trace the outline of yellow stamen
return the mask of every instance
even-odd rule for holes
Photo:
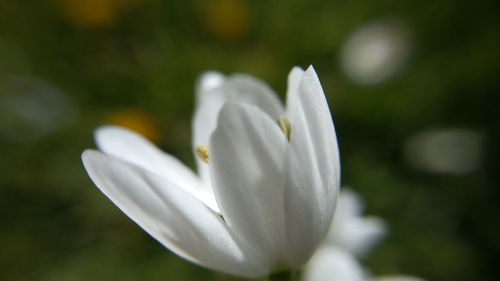
[[[199,159],[204,162],[207,163],[209,162],[209,155],[208,146],[204,145],[200,145],[196,146],[196,153]]]
[[[282,117],[280,117],[277,121],[277,123],[280,128],[285,135],[288,141],[290,141],[291,134],[291,130],[292,130],[290,122],[286,118]]]

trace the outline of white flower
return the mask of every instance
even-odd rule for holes
[[[377,217],[362,217],[363,203],[359,195],[349,188],[343,188],[340,194],[333,222],[325,243],[318,249],[305,268],[301,281],[424,281],[415,277],[402,275],[386,276],[375,278],[360,265],[357,258],[366,254],[386,233],[386,227],[384,221]]]
[[[404,152],[407,162],[415,167],[429,172],[441,174],[459,175],[471,173],[480,168],[483,161],[484,155],[485,135],[481,131],[468,129],[452,128],[444,129],[428,129],[417,133],[411,137],[407,141],[404,147]]]
[[[197,89],[197,107],[193,123],[193,150],[198,151],[198,176],[172,156],[161,151],[143,138],[123,128],[105,126],[98,129],[95,136],[99,150],[86,150],[82,156],[85,168],[97,187],[127,215],[158,241],[181,257],[211,269],[245,277],[262,277],[276,270],[298,267],[307,261],[327,233],[332,217],[339,184],[340,168],[336,137],[329,109],[319,80],[312,66],[305,71],[295,66],[289,74],[286,110],[271,89],[261,82],[247,75],[224,76],[215,72],[206,73],[199,81]]]
[[[347,76],[354,82],[361,85],[369,85],[379,83],[388,79],[401,70],[409,57],[411,46],[407,29],[404,24],[398,22],[385,20],[368,24],[363,26],[350,35],[344,44],[341,51],[341,59],[342,67]]]
[[[351,189],[347,188],[343,188],[340,193],[338,202],[333,221],[326,242],[343,249],[359,257],[366,255],[371,248],[385,236],[386,232],[386,226],[383,220],[377,217],[370,216],[364,217],[362,214],[364,208],[362,200],[358,194]]]
[[[308,264],[302,278],[303,281],[424,281],[424,280],[416,277],[404,275],[390,275],[379,277],[372,277],[370,273],[366,272],[354,256],[353,256],[348,252],[336,247],[328,246],[324,246],[319,249]]]
[[[365,273],[363,269],[356,259],[348,252],[336,247],[325,245],[316,252],[307,265],[303,273],[302,280],[305,281],[365,281]]]

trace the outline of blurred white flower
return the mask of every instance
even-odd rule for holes
[[[304,71],[297,67],[290,72],[288,80],[287,105],[286,110],[271,89],[258,80],[246,75],[224,76],[213,71],[202,76],[197,87],[197,106],[193,123],[193,147],[198,156],[199,177],[173,157],[161,151],[139,135],[119,127],[101,127],[96,132],[96,142],[101,151],[87,150],[82,155],[85,168],[97,187],[127,215],[158,241],[181,257],[211,269],[245,277],[259,277],[267,275],[272,271],[298,267],[308,260],[327,233],[333,214],[339,183],[340,168],[336,136],[327,102],[315,70],[311,67]]]
[[[374,277],[362,267],[354,256],[344,250],[330,246],[325,246],[319,249],[308,264],[304,272],[302,280],[305,281],[424,281],[424,280],[416,277],[403,275],[391,275],[378,277]]]
[[[339,199],[331,228],[326,240],[310,260],[306,266],[302,277],[302,281],[423,281],[421,279],[409,276],[385,276],[377,278],[372,277],[370,273],[364,269],[357,259],[361,256],[366,254],[386,233],[386,227],[384,222],[378,217],[362,217],[363,205],[360,196],[349,188],[343,188],[339,195]]]
[[[365,281],[365,272],[354,256],[339,248],[329,245],[325,245],[316,252],[307,265],[303,273],[302,281]]]
[[[482,160],[484,138],[484,134],[476,130],[464,129],[442,129],[440,130],[428,130],[420,132],[410,138],[404,147],[405,157],[410,164],[416,167],[430,172],[446,174],[465,174],[470,173],[476,170],[480,167]]]
[[[52,85],[48,81],[32,76],[8,76],[0,80],[0,138],[4,138],[19,141],[34,141],[48,134],[68,126],[76,119],[77,113],[77,109],[75,105],[66,93]]]
[[[343,69],[346,74],[353,82],[365,85],[379,83],[389,78],[397,72],[404,64],[409,54],[410,46],[407,33],[405,29],[401,24],[394,22],[379,22],[367,25],[354,32],[346,41],[341,52],[341,60]]]
[[[330,243],[347,251],[358,257],[365,255],[371,248],[385,236],[386,232],[386,225],[380,218],[371,216],[363,217],[362,214],[364,208],[363,203],[359,195],[349,188],[343,188],[340,193],[339,198],[330,231],[327,237],[326,243]]]

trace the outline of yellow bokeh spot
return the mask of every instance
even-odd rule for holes
[[[136,132],[153,142],[157,143],[160,139],[160,131],[154,119],[149,115],[141,110],[137,109],[123,109],[111,113],[110,115],[105,118],[104,123],[107,124],[115,125],[127,128]]]
[[[239,38],[249,30],[251,23],[251,12],[247,0],[214,0],[207,3],[206,18],[207,29],[215,36],[226,40],[233,40]]]
[[[141,4],[145,0],[58,0],[59,9],[63,16],[73,23],[82,27],[101,27],[110,26],[117,22],[120,17],[125,13]]]

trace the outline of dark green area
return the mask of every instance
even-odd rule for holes
[[[211,68],[227,73],[248,72],[267,82],[283,97],[286,89],[286,76],[293,65],[314,65],[321,79],[334,115],[341,149],[343,185],[351,186],[366,199],[368,214],[380,216],[387,220],[391,233],[364,262],[376,274],[410,274],[434,281],[496,280],[500,274],[497,259],[500,253],[499,161],[500,53],[498,3],[494,1],[388,1],[296,1],[249,1],[250,20],[248,30],[233,39],[221,38],[208,29],[205,22],[207,8],[213,1],[171,1],[147,0],[121,14],[113,23],[103,26],[80,26],[65,17],[55,1],[0,1],[0,81],[17,75],[37,77],[68,95],[77,112],[70,125],[26,141],[0,137],[0,280],[97,280],[228,280],[176,257],[151,238],[125,216],[95,188],[82,167],[80,156],[84,149],[94,147],[92,132],[110,112],[131,107],[145,110],[157,121],[161,130],[160,147],[192,166],[190,124],[194,101],[194,83],[198,74]],[[411,36],[412,55],[400,73],[385,82],[371,86],[357,86],[345,76],[340,65],[340,47],[349,34],[361,26],[382,19],[396,19],[406,25]],[[449,127],[479,130],[485,134],[484,159],[478,171],[464,175],[439,175],[415,169],[404,160],[402,148],[407,139],[420,130]]]

